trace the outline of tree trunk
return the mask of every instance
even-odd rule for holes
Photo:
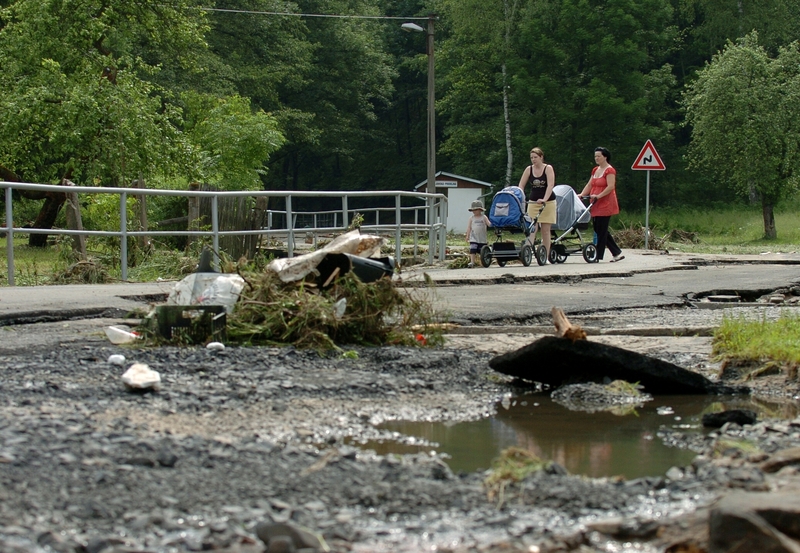
[[[775,223],[774,213],[773,206],[774,208],[773,202],[765,197],[762,197],[762,210],[764,225],[764,239],[777,239],[777,234]]]
[[[503,88],[502,92],[503,100],[504,124],[505,128],[505,141],[507,153],[507,163],[505,181],[505,186],[510,186],[512,183],[511,179],[513,170],[513,155],[511,137],[511,127],[509,109],[508,89],[507,80],[507,72],[505,62],[502,66],[502,78]]]
[[[51,229],[55,222],[62,206],[66,200],[66,194],[58,192],[47,192],[45,195],[45,201],[32,227],[39,229]],[[35,247],[42,248],[46,247],[48,236],[47,234],[30,234],[29,239],[29,247]]]
[[[513,158],[510,115],[509,100],[509,86],[507,80],[507,71],[506,60],[511,49],[511,40],[518,1],[515,0],[509,4],[509,0],[504,0],[503,4],[505,25],[504,40],[504,50],[501,69],[502,69],[502,89],[505,135],[505,141],[507,153],[507,164],[505,182],[505,186],[512,186]]]

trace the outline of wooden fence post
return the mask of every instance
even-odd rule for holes
[[[70,230],[83,230],[82,220],[78,195],[76,192],[66,192],[66,217],[67,225]],[[84,235],[74,235],[72,250],[78,254],[81,261],[87,261],[86,238]],[[71,187],[76,185],[68,179],[63,179],[60,185]]]
[[[148,229],[147,206],[147,196],[143,194],[144,195],[137,195],[136,198],[138,208],[139,224],[140,230],[147,231]],[[140,250],[147,251],[151,244],[148,236],[142,235],[137,240]],[[146,184],[141,174],[140,174],[138,179],[133,181],[133,187],[137,188],[146,189]]]
[[[195,231],[199,230],[200,224],[200,198],[197,196],[188,196],[188,231]],[[189,191],[196,191],[200,189],[200,184],[196,182],[189,183]],[[187,240],[187,249],[197,238],[193,236],[189,236]]]

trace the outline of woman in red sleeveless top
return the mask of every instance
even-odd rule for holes
[[[597,166],[593,171],[589,180],[580,195],[589,196],[594,202],[591,209],[594,230],[597,236],[597,259],[602,261],[607,246],[613,257],[610,262],[622,261],[625,257],[608,230],[611,216],[620,213],[616,193],[616,171],[610,164],[611,153],[605,148],[599,147],[594,150],[595,162]]]

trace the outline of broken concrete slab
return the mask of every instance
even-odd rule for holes
[[[800,508],[800,499],[795,492],[781,492],[759,493],[736,493],[723,497],[711,512],[709,522],[709,553],[759,552],[790,553],[800,553]]]
[[[489,365],[495,371],[524,380],[556,387],[564,384],[580,382],[602,382],[607,379],[639,383],[647,393],[654,395],[681,394],[736,394],[749,393],[749,388],[740,386],[727,386],[716,383],[699,374],[662,360],[613,346],[585,340],[572,341],[567,338],[543,337],[524,347],[490,359]]]

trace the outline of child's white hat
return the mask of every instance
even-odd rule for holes
[[[481,200],[477,200],[473,201],[470,208],[469,207],[469,211],[481,210],[483,211],[484,209],[483,204]]]

